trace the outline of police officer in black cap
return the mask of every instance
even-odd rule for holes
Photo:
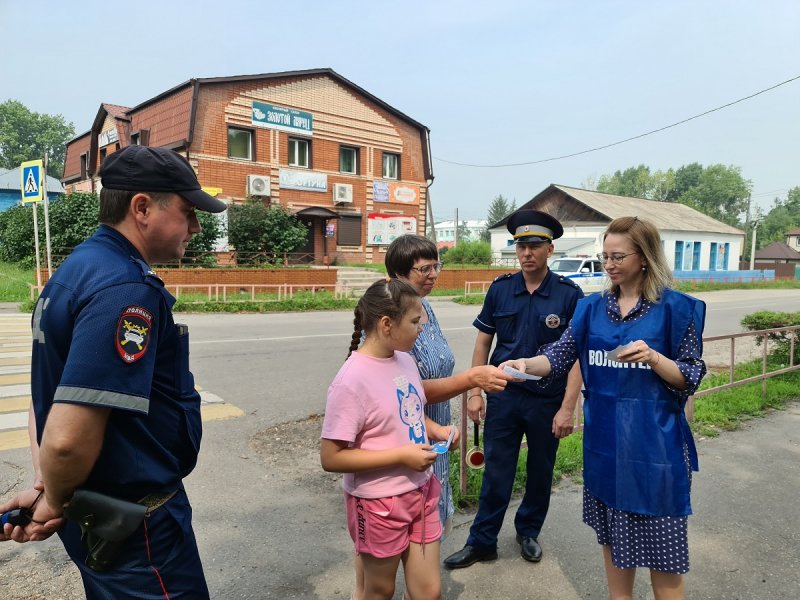
[[[515,516],[516,540],[520,544],[522,557],[531,563],[541,560],[542,552],[538,539],[549,505],[553,470],[559,439],[572,433],[574,412],[581,386],[581,378],[576,364],[567,377],[510,383],[501,393],[489,394],[485,403],[480,388],[469,390],[468,415],[475,422],[485,417],[484,443],[485,465],[478,510],[464,548],[445,559],[445,566],[452,569],[468,567],[476,562],[497,559],[497,539],[511,495],[523,435],[528,445],[527,480],[524,496]],[[478,330],[472,361],[472,366],[490,363],[497,366],[515,356],[535,356],[541,346],[558,340],[570,321],[582,291],[575,283],[550,271],[546,262],[554,250],[553,240],[563,236],[563,228],[555,218],[543,212],[532,210],[519,210],[509,217],[507,226],[513,237],[521,271],[497,277],[488,290],[482,310],[473,324]],[[496,347],[489,360],[490,349],[496,336]]]

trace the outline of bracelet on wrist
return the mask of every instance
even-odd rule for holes
[[[483,398],[483,395],[481,394],[473,394],[469,396],[468,395],[468,399],[470,399],[474,397],[478,397]]]
[[[655,356],[655,361],[651,361],[650,364],[651,368],[659,364],[660,360],[660,353],[654,350],[652,350],[652,351]]]

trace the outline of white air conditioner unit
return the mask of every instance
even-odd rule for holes
[[[247,194],[251,196],[271,196],[270,184],[270,180],[269,176],[259,175],[247,175]]]
[[[333,201],[339,203],[353,203],[353,188],[352,184],[335,183],[333,187]]]

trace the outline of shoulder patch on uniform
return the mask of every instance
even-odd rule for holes
[[[495,282],[504,280],[509,279],[513,276],[513,273],[507,273],[496,277],[493,281]]]
[[[131,363],[135,362],[144,356],[147,350],[148,344],[150,338],[153,318],[151,312],[138,306],[128,306],[122,312],[119,318],[115,334],[115,344],[118,354],[125,363]]]

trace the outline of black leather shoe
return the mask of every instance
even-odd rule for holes
[[[536,538],[518,535],[517,533],[516,540],[521,546],[521,555],[526,561],[533,562],[539,562],[542,557],[542,550]]]
[[[466,544],[461,550],[452,554],[444,560],[444,566],[449,569],[466,568],[478,562],[496,560],[498,557],[496,549],[488,550],[483,550]]]

